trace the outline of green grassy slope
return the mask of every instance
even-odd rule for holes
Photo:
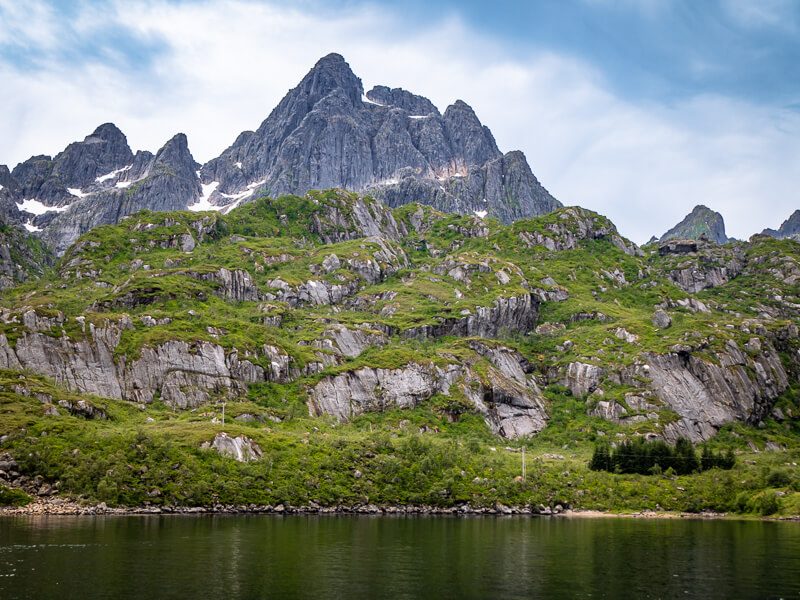
[[[795,464],[800,453],[800,387],[797,380],[798,272],[800,243],[759,237],[747,244],[709,245],[690,255],[660,254],[655,246],[638,251],[603,216],[570,207],[509,226],[471,216],[447,215],[413,204],[390,212],[368,199],[333,189],[300,197],[264,198],[223,215],[211,213],[136,213],[116,225],[93,229],[71,247],[50,273],[2,292],[0,331],[12,347],[32,330],[26,312],[53,323],[40,331],[65,343],[92,342],[92,329],[125,322],[113,358],[125,366],[168,340],[215,344],[269,371],[275,359],[262,350],[266,344],[287,357],[289,377],[240,387],[235,395],[212,390],[208,403],[185,410],[166,404],[157,392],[151,404],[84,395],[32,371],[3,371],[0,380],[0,449],[12,452],[24,477],[40,476],[63,494],[116,504],[353,504],[508,505],[568,504],[580,508],[625,511],[652,509],[798,513],[800,480]],[[790,376],[789,385],[774,401],[775,408],[756,423],[730,422],[707,445],[734,448],[741,454],[734,472],[711,471],[689,477],[621,475],[590,472],[586,466],[595,441],[658,433],[680,417],[655,396],[641,409],[629,403],[644,383],[631,374],[653,354],[690,344],[694,355],[714,363],[730,341],[745,349],[753,336],[771,341]],[[481,384],[490,380],[491,362],[475,350],[474,337],[423,334],[477,314],[500,299],[530,295],[539,303],[538,326],[527,331],[504,329],[481,343],[516,350],[530,365],[529,377],[542,391],[549,419],[547,427],[533,437],[510,441],[498,438],[456,385],[405,410],[390,405],[340,423],[328,415],[309,417],[309,391],[324,378],[368,367],[399,370],[409,364],[471,365]],[[222,431],[251,439],[264,455],[258,460],[243,464],[201,446]],[[571,396],[564,384],[568,365],[578,362],[603,367],[598,388],[585,396]],[[682,270],[710,272],[726,267],[729,281],[691,294],[677,285]],[[374,343],[353,357],[331,347],[338,325],[365,334]],[[590,414],[609,401],[626,408],[626,419],[615,423]],[[336,303],[316,303],[307,296],[317,286],[338,290]],[[361,209],[380,226],[383,238],[372,237],[358,225]],[[664,307],[672,319],[671,327],[659,329],[651,323],[656,307]],[[503,448],[528,448],[528,478],[519,481],[521,455]],[[780,492],[777,507],[763,507],[760,497]],[[222,401],[227,401],[225,426],[220,423]],[[226,274],[239,273],[234,286]]]

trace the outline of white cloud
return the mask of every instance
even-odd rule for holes
[[[675,6],[670,0],[583,0],[584,4],[590,6],[621,11],[634,11],[648,18],[656,18]]]
[[[220,153],[242,130],[255,128],[320,57],[334,50],[344,55],[367,89],[378,84],[403,87],[428,97],[442,109],[459,97],[469,103],[494,133],[502,150],[523,149],[538,179],[565,204],[579,204],[609,215],[624,234],[640,242],[671,227],[700,202],[724,213],[730,236],[745,237],[768,226],[778,226],[797,206],[800,122],[794,112],[777,112],[720,97],[697,97],[676,105],[636,105],[611,93],[599,73],[575,58],[538,51],[524,54],[451,18],[413,27],[383,9],[363,7],[332,16],[274,5],[236,1],[170,4],[154,1],[116,3],[101,17],[94,9],[70,25],[86,36],[111,20],[144,41],[165,40],[167,48],[146,72],[108,67],[99,62],[65,64],[52,53],[41,71],[22,73],[0,63],[6,109],[0,117],[0,162],[15,163],[35,153],[54,153],[106,121],[113,121],[125,132],[133,148],[155,150],[177,131],[186,132],[195,158],[202,162]],[[27,28],[21,16],[17,26],[36,31],[35,16]],[[44,39],[44,45],[57,48],[57,41]]]
[[[797,4],[796,0],[722,0],[722,8],[730,19],[742,28],[747,29],[777,28],[787,31],[796,31],[796,16]]]

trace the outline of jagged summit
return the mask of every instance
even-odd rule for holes
[[[472,108],[459,99],[442,114],[428,99],[399,88],[376,86],[364,95],[362,83],[339,54],[331,54],[321,59],[283,99],[256,131],[241,133],[229,148],[201,168],[202,184],[213,190],[204,201],[221,208],[248,201],[264,190],[274,195],[335,187],[356,191],[367,191],[394,206],[416,201],[450,212],[485,212],[503,221],[547,213],[561,205],[536,180],[521,153],[503,157],[489,129],[482,125]]]
[[[703,205],[697,205],[681,222],[660,237],[659,241],[663,242],[674,238],[691,239],[698,239],[704,234],[709,241],[723,244],[728,241],[725,231],[723,216]]]
[[[54,157],[37,155],[1,174],[0,216],[39,235],[59,254],[90,226],[115,223],[126,214],[144,208],[155,210],[228,210],[264,195],[301,194],[313,189],[339,188],[357,192],[367,192],[391,206],[419,202],[446,212],[487,215],[504,222],[548,213],[562,205],[536,180],[522,152],[501,153],[492,134],[466,102],[457,100],[442,113],[429,99],[406,90],[378,85],[365,94],[363,84],[340,54],[323,56],[254,131],[243,131],[220,156],[201,166],[193,160],[185,135],[178,134],[156,153],[141,150],[134,155],[123,132],[113,123],[103,123],[81,141],[74,142]]]
[[[777,231],[769,228],[762,231],[762,234],[780,239],[789,238],[800,241],[800,210],[795,210],[790,217],[783,222]]]
[[[391,89],[386,86],[378,85],[366,93],[367,100],[373,103],[386,106],[391,106],[407,110],[411,115],[418,116],[426,116],[432,113],[439,116],[439,110],[434,106],[430,100],[412,93],[401,88],[395,88]]]

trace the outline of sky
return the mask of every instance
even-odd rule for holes
[[[403,0],[306,0],[284,1],[226,0],[0,0],[0,164],[14,165],[35,154],[55,155],[72,141],[81,140],[103,122],[115,122],[127,136],[131,148],[155,151],[177,132],[186,132],[194,159],[202,163],[220,154],[241,131],[255,129],[289,89],[295,86],[319,58],[333,51],[342,54],[368,90],[376,84],[404,88],[431,99],[441,110],[461,98],[493,132],[501,151],[522,150],[539,181],[565,205],[580,205],[610,217],[622,234],[640,244],[672,227],[699,203],[724,214],[728,236],[744,239],[766,227],[777,228],[800,204],[800,0]]]

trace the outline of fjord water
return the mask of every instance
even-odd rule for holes
[[[157,516],[145,517],[24,517],[0,519],[0,599],[22,598],[160,598],[370,598],[800,598],[800,523],[737,521],[604,519],[376,517],[336,516]]]

